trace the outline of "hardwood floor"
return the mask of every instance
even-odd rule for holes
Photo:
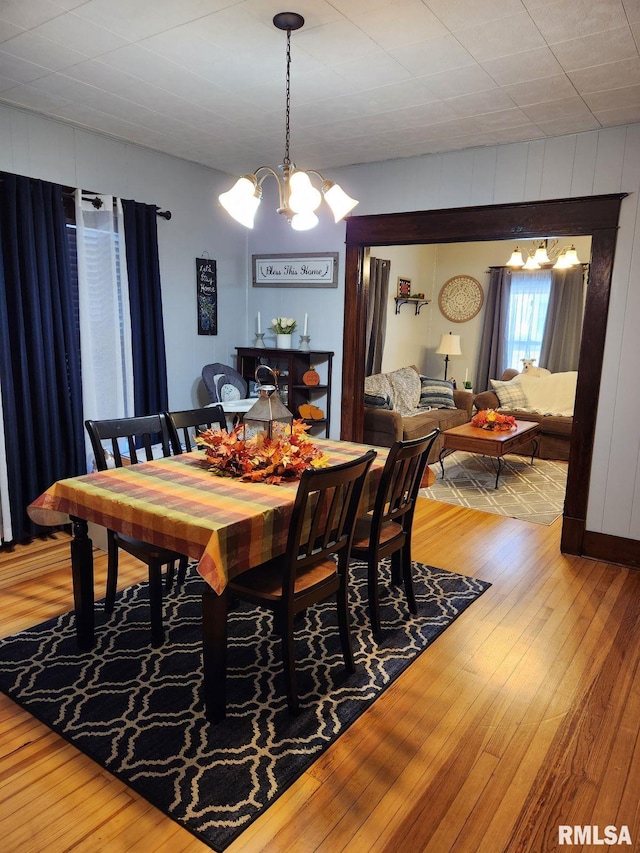
[[[588,825],[628,827],[634,849],[640,849],[640,681],[636,678],[640,657],[640,572],[559,554],[560,521],[546,527],[421,499],[414,523],[414,559],[491,581],[492,587],[460,617],[304,775],[228,848],[229,853],[292,851],[383,851],[409,853],[547,853],[558,848],[558,825]],[[0,829],[4,853],[80,851],[193,853],[210,849],[0,694]],[[70,608],[72,599],[67,537],[59,533],[52,539],[0,554],[1,635],[8,635]],[[126,585],[146,577],[146,568],[122,554],[121,584]],[[103,589],[106,559],[96,558],[96,583]],[[603,848],[577,844],[574,851]]]

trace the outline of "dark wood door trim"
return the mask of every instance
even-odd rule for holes
[[[562,541],[562,552],[578,554],[582,553],[597,410],[616,237],[621,202],[626,193],[578,198],[437,210],[350,217],[346,225],[345,305],[344,316],[341,437],[345,440],[361,441],[363,433],[363,396],[365,349],[364,332],[366,320],[368,284],[368,247],[372,246],[484,241],[506,239],[528,239],[550,235],[574,236],[591,235],[592,241],[589,285],[585,312],[572,436]]]

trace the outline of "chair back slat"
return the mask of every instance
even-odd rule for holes
[[[430,451],[440,431],[437,427],[425,437],[409,441],[398,441],[392,446],[387,459],[376,498],[376,504],[373,512],[372,539],[377,536],[382,526],[390,521],[394,521],[409,529],[415,507],[415,503]]]
[[[171,455],[168,425],[163,413],[153,415],[103,420],[86,420],[85,424],[93,449],[96,469],[101,471],[109,468],[109,456],[113,458],[113,467],[121,467],[125,464],[136,464],[141,461],[151,461],[154,457],[154,448],[158,448],[161,455],[166,457]]]
[[[165,413],[167,421],[172,449],[175,455],[183,451],[188,452],[196,448],[195,436],[201,431],[215,426],[226,431],[227,427],[226,417],[222,405],[207,406],[202,408]]]
[[[314,469],[303,472],[299,484],[293,509],[285,557],[286,569],[284,584],[285,593],[293,594],[296,572],[308,565],[335,555],[346,565],[354,530],[361,494],[367,474],[377,451],[371,450],[362,456],[350,462],[323,469]]]

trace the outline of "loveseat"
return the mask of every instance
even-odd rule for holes
[[[365,379],[364,435],[362,440],[367,444],[389,447],[397,440],[409,440],[426,435],[436,427],[443,431],[465,423],[471,419],[473,406],[473,396],[471,392],[454,390],[451,382],[421,376],[414,365],[384,374],[375,374]],[[428,461],[430,463],[437,461],[443,440],[440,434],[432,447]]]
[[[554,382],[544,376],[528,378],[514,370],[510,369],[502,374],[501,381],[492,381],[493,389],[481,393],[475,396],[474,405],[478,411],[485,409],[496,409],[524,421],[534,421],[540,424],[541,431],[538,439],[539,445],[537,454],[538,458],[562,461],[568,461],[573,420],[573,415],[563,414],[544,413],[545,406],[538,405],[539,411],[531,411],[531,407],[518,402],[518,388],[510,389],[514,379],[516,386],[524,382],[525,394],[527,387],[532,387],[538,392],[536,397],[540,398],[539,386],[530,386],[530,383],[539,381],[545,384]],[[534,449],[531,441],[517,452],[523,455],[530,455]],[[574,375],[566,375],[569,388],[575,393]],[[550,406],[562,412],[570,410],[562,406]],[[550,374],[558,378],[561,374]],[[571,399],[571,410],[574,403]]]

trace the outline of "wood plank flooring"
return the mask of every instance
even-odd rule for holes
[[[615,849],[640,849],[640,679],[640,572],[559,554],[560,521],[547,527],[421,499],[414,522],[414,558],[438,567],[477,576],[493,584],[273,806],[228,848],[229,853],[337,851],[407,853],[548,853],[557,849],[600,850],[601,846],[558,844],[558,825],[628,826],[633,845]],[[194,853],[210,849],[0,694],[0,845],[4,853],[52,853],[78,851]],[[0,554],[0,635],[8,635],[70,608],[72,599],[67,536],[58,534],[47,540]],[[123,555],[120,581],[123,586],[146,577],[146,568]],[[96,557],[96,585],[103,590],[106,558]]]

